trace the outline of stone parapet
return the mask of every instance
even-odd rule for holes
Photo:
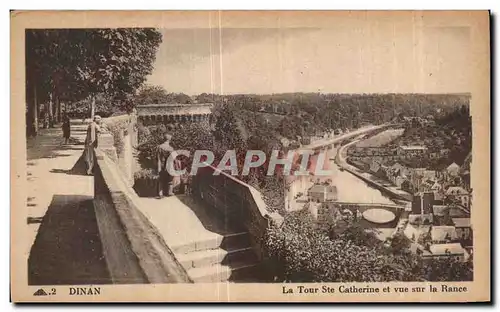
[[[253,248],[260,260],[264,258],[263,245],[264,240],[267,229],[273,224],[279,226],[283,221],[283,217],[279,214],[268,210],[260,192],[251,186],[211,166],[199,171],[199,173],[193,180],[193,194],[206,204],[232,222],[238,223],[242,225],[248,230]],[[218,175],[212,174],[217,171]]]
[[[146,116],[171,115],[200,115],[211,114],[211,110],[213,105],[209,103],[203,104],[159,104],[137,105],[137,113],[139,117]]]
[[[95,152],[97,161],[95,167],[94,192],[94,204],[99,233],[103,248],[103,252],[112,281],[118,284],[149,283],[192,283],[187,273],[177,260],[175,256],[158,231],[140,211],[134,198],[135,194],[118,165],[112,158],[116,156],[116,152],[110,140],[111,134],[103,133],[101,137],[101,142]]]

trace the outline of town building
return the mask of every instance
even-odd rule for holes
[[[448,243],[446,244],[434,244],[429,246],[429,253],[423,253],[422,256],[425,259],[442,259],[446,258],[453,257],[458,261],[466,261],[468,257],[467,253],[460,243]]]
[[[415,224],[433,224],[433,217],[432,210],[434,198],[434,194],[431,192],[423,192],[425,193],[420,193],[413,196],[412,204],[411,208],[411,212],[408,219],[410,223]]]
[[[138,122],[144,125],[170,124],[177,125],[188,122],[209,123],[212,113],[213,104],[209,103],[199,103],[197,104],[156,104],[138,105],[137,108]]]
[[[452,220],[454,224],[458,238],[462,241],[471,241],[472,239],[472,231],[471,227],[470,218],[452,218]]]
[[[445,193],[447,199],[453,202],[457,202],[461,204],[463,206],[468,209],[470,209],[471,194],[466,190],[462,187],[458,186],[452,186],[447,189]]]
[[[454,177],[458,176],[460,171],[460,166],[454,162],[453,163],[449,165],[446,169],[447,174]]]
[[[397,155],[402,158],[406,159],[416,157],[423,156],[427,152],[427,148],[424,146],[415,145],[413,146],[399,146],[397,150]]]
[[[311,201],[318,202],[334,201],[337,200],[337,188],[334,186],[326,184],[314,184],[308,191],[308,196]]]
[[[455,226],[441,225],[443,226],[432,226],[430,233],[431,235],[431,240],[433,244],[442,244],[447,243],[454,242],[458,241],[458,236],[456,231]]]

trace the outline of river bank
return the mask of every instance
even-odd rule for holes
[[[335,157],[335,161],[338,166],[344,170],[362,180],[368,184],[372,187],[377,189],[387,196],[394,200],[398,201],[403,204],[406,204],[412,200],[412,195],[398,188],[389,181],[385,181],[381,182],[380,179],[371,174],[360,169],[348,163],[347,156],[347,149],[351,146],[361,141],[362,140],[355,140],[339,148]]]

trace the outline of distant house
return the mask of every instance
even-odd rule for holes
[[[429,158],[434,159],[436,159],[440,157],[441,156],[440,152],[436,151],[431,152],[429,154]]]
[[[371,173],[375,173],[374,174],[378,172],[381,167],[381,165],[379,161],[375,160],[374,159],[371,163],[370,168]]]
[[[409,180],[407,179],[405,179],[401,184],[401,189],[408,192],[412,192],[412,186]]]
[[[405,236],[413,242],[415,243],[418,242],[419,238],[428,234],[432,226],[428,225],[416,225],[422,223],[418,220],[416,220],[417,224],[413,223],[409,223],[405,228],[403,232]]]
[[[436,179],[436,171],[434,170],[424,170],[422,174],[425,179]]]
[[[458,176],[460,171],[460,166],[454,162],[453,163],[449,165],[446,169],[447,174],[451,176]]]
[[[402,158],[411,158],[419,156],[423,156],[427,151],[427,148],[424,146],[415,145],[413,146],[399,146],[397,150],[397,155]]]
[[[423,182],[421,183],[422,189],[423,191],[430,192],[434,193],[434,199],[440,201],[442,201],[444,198],[442,191],[442,186],[440,183],[433,179],[428,179],[422,178]]]
[[[453,223],[454,223],[457,235],[460,240],[465,241],[471,240],[472,236],[472,231],[471,227],[470,218],[452,218]]]
[[[409,168],[408,170],[408,174],[407,174],[411,184],[416,190],[421,190],[421,186],[422,178],[426,169],[427,168]]]
[[[399,175],[394,178],[393,182],[397,187],[402,188],[402,185],[405,180],[407,180],[407,177],[405,176],[401,176]]]
[[[465,208],[470,208],[470,206],[471,196],[469,192],[462,187],[458,186],[452,186],[447,189],[445,193],[446,197],[451,200],[454,201],[460,202]]]
[[[424,193],[419,193],[414,195],[411,205],[411,213],[414,214],[431,214],[433,209],[434,195],[432,192],[422,192]]]
[[[430,231],[431,237],[432,242],[435,244],[450,243],[458,240],[458,236],[456,230],[454,226],[433,226]]]
[[[436,217],[441,217],[443,218],[449,214],[450,207],[446,205],[438,205],[434,204],[432,208],[433,215]]]
[[[308,195],[309,199],[316,202],[320,202],[333,201],[337,200],[337,188],[334,186],[330,185],[318,184],[314,184],[308,191]]]
[[[424,259],[428,259],[435,258],[440,259],[452,257],[459,261],[465,261],[467,256],[465,249],[461,245],[460,243],[449,243],[445,244],[434,244],[429,247],[429,253],[421,254]]]
[[[429,213],[423,214],[414,214],[412,213],[408,215],[409,224],[416,225],[429,225],[433,223],[433,214]]]

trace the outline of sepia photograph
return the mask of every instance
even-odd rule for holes
[[[463,300],[489,300],[489,153],[489,77],[475,72],[489,66],[489,54],[477,54],[484,45],[489,52],[488,12],[357,11],[291,12],[213,11],[183,12],[158,12],[162,20],[123,14],[123,21],[144,19],[144,26],[120,25],[119,11],[107,26],[88,23],[99,16],[73,11],[76,21],[86,18],[85,26],[56,24],[51,28],[41,12],[24,13],[46,21],[17,27],[17,63],[20,67],[15,86],[26,110],[15,110],[16,148],[26,157],[14,159],[24,174],[12,177],[13,191],[20,200],[11,221],[16,228],[12,238],[23,242],[11,248],[18,282],[28,292],[22,300],[51,300],[62,294],[71,300],[95,300],[116,286],[179,285],[190,287],[238,287],[238,300],[258,301],[258,296],[245,295],[245,289],[255,291],[264,284],[278,301],[309,295],[307,301],[328,300],[327,294],[369,296],[363,300],[373,300],[373,293],[391,292],[393,296],[426,296],[454,295]],[[154,293],[155,300],[176,301],[174,295]],[[466,293],[474,287],[481,288],[474,295]],[[231,301],[228,296],[209,300]]]

